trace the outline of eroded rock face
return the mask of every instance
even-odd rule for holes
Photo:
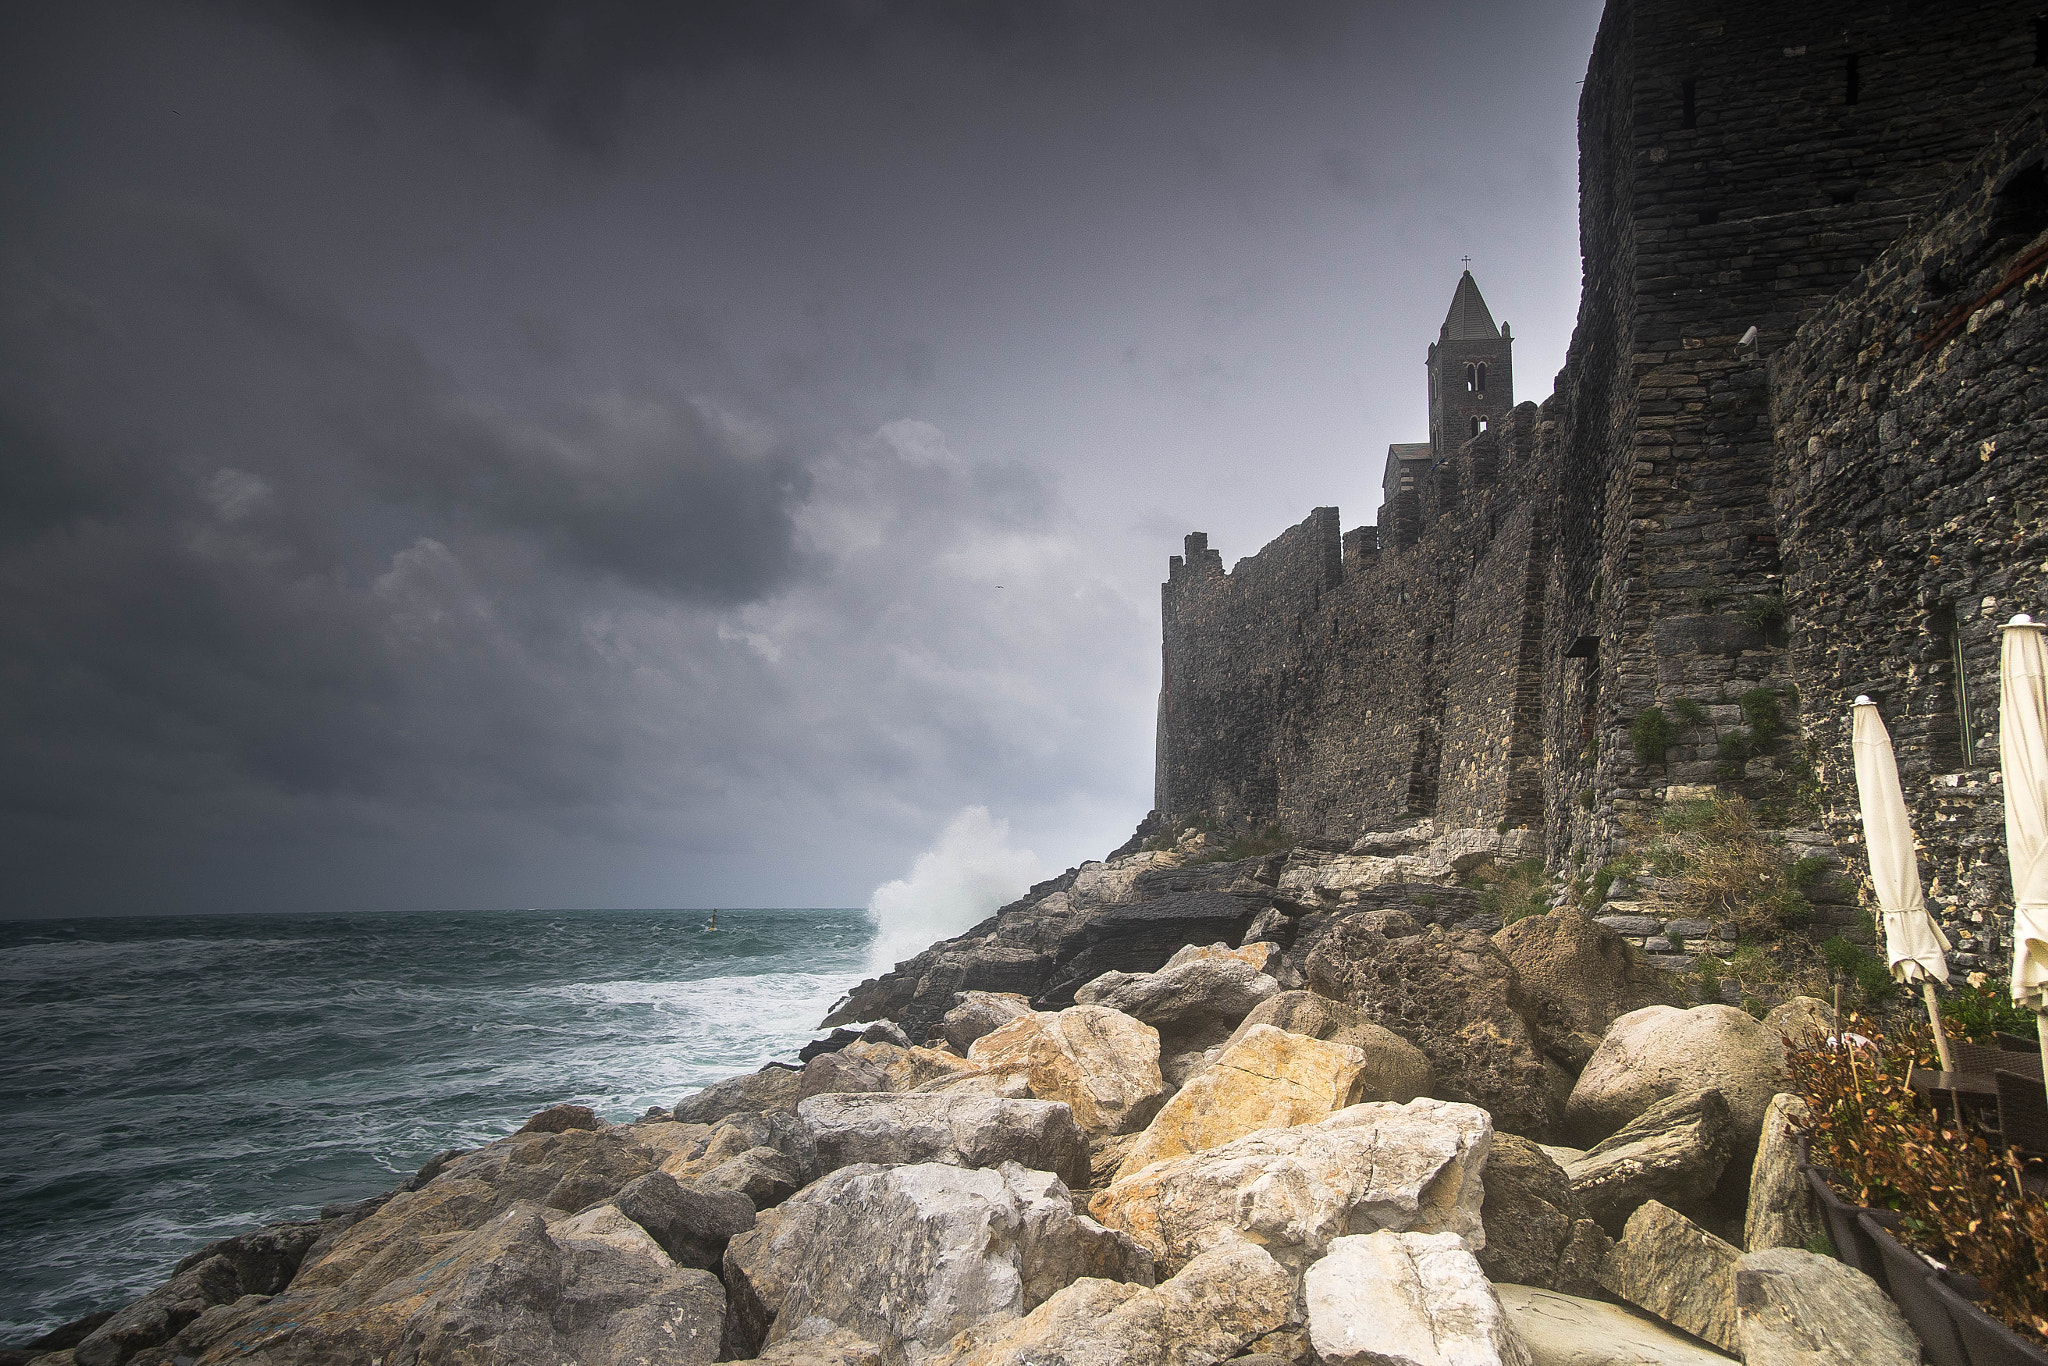
[[[1309,955],[1305,967],[1310,986],[1319,993],[1346,1004],[1415,1045],[1430,1059],[1441,1095],[1484,1107],[1500,1128],[1540,1140],[1550,1135],[1558,1115],[1528,1016],[1532,1006],[1507,959],[1486,935],[1473,931],[1424,930],[1398,910],[1352,915],[1333,926]]]
[[[1580,1076],[1566,1107],[1567,1127],[1576,1138],[1591,1143],[1612,1134],[1661,1100],[1683,1093],[1709,1089],[1719,1090],[1734,1120],[1739,1150],[1747,1157],[1754,1150],[1771,1097],[1784,1087],[1784,1053],[1779,1037],[1743,1011],[1724,1005],[1705,1005],[1686,1010],[1665,1006],[1648,1007],[1616,1018]]]
[[[1545,915],[1528,916],[1500,929],[1492,940],[1511,964],[1535,1008],[1535,1021],[1544,1051],[1574,1070],[1584,1067],[1612,1022],[1621,1015],[1652,1005],[1682,1006],[1683,999],[1671,975],[1654,964],[1628,940],[1574,908],[1562,908]]]
[[[890,1043],[858,1041],[837,1051],[816,1056],[806,1063],[797,1086],[797,1102],[819,1094],[842,1092],[859,1093],[902,1092],[936,1080],[972,1072],[972,1065],[954,1054],[923,1047],[904,1047]]]
[[[1680,1209],[1699,1211],[1712,1194],[1735,1150],[1732,1121],[1718,1091],[1706,1090],[1679,1095],[1656,1103],[1624,1128],[1566,1166],[1566,1173],[1587,1214],[1612,1233],[1618,1234],[1636,1210],[1652,1199]]]
[[[1095,1136],[1124,1133],[1142,1127],[1156,1112],[1164,1094],[1157,1030],[1121,1012],[1096,1005],[1078,1005],[1058,1012],[1024,1013],[975,1041],[968,1058],[996,1079],[1018,1077],[1031,1098],[1065,1103],[1084,1132]]]
[[[1424,1098],[1402,1105],[1371,1103],[1349,1107],[1316,1124],[1254,1132],[1219,1147],[1150,1165],[1093,1196],[1088,1209],[1103,1225],[1126,1232],[1169,1272],[1187,1265],[1216,1227],[1238,1230],[1266,1247],[1281,1263],[1298,1268],[1319,1257],[1333,1238],[1381,1230],[1458,1233],[1476,1247],[1484,1245],[1480,1176],[1493,1133],[1486,1113],[1473,1106]]]
[[[1073,1187],[1087,1184],[1089,1159],[1087,1142],[1066,1104],[1050,1101],[1005,1099],[969,1094],[938,1092],[902,1095],[826,1094],[802,1101],[796,1113],[811,1130],[820,1174],[861,1163],[890,1164],[942,1163],[971,1168],[997,1167],[1007,1162],[1056,1175]]]
[[[772,1316],[767,1347],[797,1336],[808,1320],[821,1319],[875,1343],[888,1363],[922,1363],[962,1329],[991,1318],[1023,1315],[1080,1276],[1151,1283],[1151,1259],[1130,1240],[1075,1214],[1066,1188],[1052,1175],[1009,1164],[994,1170],[920,1164],[889,1167],[858,1165],[839,1169],[783,1204],[768,1234],[734,1240],[727,1265],[741,1264],[751,1293]]]
[[[1269,1025],[1294,1034],[1355,1048],[1365,1055],[1366,1063],[1360,1075],[1360,1100],[1404,1102],[1431,1093],[1435,1079],[1427,1057],[1405,1039],[1370,1020],[1356,1010],[1309,991],[1283,991],[1259,1004],[1247,1015],[1227,1042],[1232,1044],[1254,1025]]]
[[[1564,1170],[1535,1143],[1519,1136],[1495,1132],[1483,1175],[1485,1195],[1481,1213],[1487,1236],[1478,1260],[1490,1280],[1585,1294],[1596,1292],[1611,1240],[1585,1212]]]
[[[1234,948],[1221,942],[1209,945],[1188,945],[1179,950],[1161,967],[1162,972],[1202,959],[1220,960],[1229,959],[1245,962],[1256,970],[1270,974],[1277,964],[1280,947],[1276,942],[1252,941]]]
[[[1736,1349],[1747,1366],[1917,1366],[1921,1346],[1896,1305],[1867,1275],[1831,1258],[1792,1248],[1774,1248],[1741,1256],[1734,1273]]]
[[[956,1052],[966,1055],[977,1040],[1013,1019],[1033,1013],[1028,998],[1021,994],[978,991],[956,992],[954,1006],[939,1021],[936,1034],[952,1046]]]
[[[1762,1025],[1767,1037],[1788,1041],[1795,1048],[1820,1048],[1833,1033],[1833,1014],[1828,1004],[1813,997],[1797,996],[1780,1004],[1765,1015]]]
[[[771,1064],[754,1073],[723,1080],[677,1102],[671,1111],[677,1122],[711,1124],[732,1114],[744,1111],[756,1112],[794,1107],[803,1075],[799,1070]]]
[[[1530,1358],[1507,1324],[1506,1314],[1471,1251],[1456,1234],[1378,1233],[1334,1239],[1324,1257],[1308,1268],[1303,1284],[1311,1340],[1318,1361],[1331,1366],[1530,1366]]]
[[[726,1246],[732,1238],[753,1228],[756,1220],[755,1207],[745,1194],[727,1190],[702,1190],[683,1187],[665,1172],[656,1171],[626,1184],[611,1201],[613,1206],[648,1233],[677,1265],[715,1271],[721,1264]]]
[[[1294,1314],[1294,1276],[1262,1249],[1242,1239],[1228,1238],[1192,1260],[1179,1274],[1153,1288],[1096,1279],[1078,1280],[1017,1321],[963,1331],[930,1361],[930,1366],[1077,1366],[1198,1366],[1235,1357],[1240,1349],[1286,1325]]]
[[[1516,1336],[1522,1341],[1536,1366],[1729,1366],[1727,1357],[1616,1305],[1530,1286],[1496,1281],[1494,1288]]]
[[[1741,1251],[1658,1202],[1650,1201],[1632,1215],[1607,1264],[1606,1288],[1618,1297],[1730,1352],[1736,1351],[1735,1274]]]
[[[1768,1107],[1755,1161],[1751,1169],[1744,1230],[1744,1244],[1751,1253],[1773,1247],[1806,1247],[1821,1227],[1819,1213],[1799,1168],[1804,1153],[1799,1131],[1810,1122],[1810,1110],[1804,1098],[1792,1093],[1779,1093]]]
[[[1359,1101],[1365,1054],[1346,1045],[1323,1042],[1263,1024],[1243,1032],[1164,1106],[1123,1160],[1118,1177],[1131,1176],[1151,1163],[1219,1146],[1256,1130],[1312,1123]]]

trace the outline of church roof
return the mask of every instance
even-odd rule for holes
[[[1499,339],[1500,334],[1471,273],[1467,270],[1462,274],[1442,329],[1441,340],[1455,341]]]
[[[1432,447],[1430,443],[1395,443],[1389,445],[1389,457],[1405,461],[1426,461],[1432,458]]]

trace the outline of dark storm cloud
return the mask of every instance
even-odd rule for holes
[[[1524,347],[1561,346],[1572,303],[1570,112],[1584,39],[1553,40],[1553,7],[1210,3],[588,5],[88,0],[0,17],[0,808],[0,914],[205,908],[862,901],[964,808],[984,804],[1051,862],[1101,853],[1143,813],[1157,672],[1156,583],[1182,532],[1207,528],[1231,560],[1330,500],[1370,521],[1373,445],[1415,435],[1419,362],[1465,250]]]
[[[1157,62],[1162,48],[1225,44],[1283,51],[1310,51],[1378,7],[1345,0],[993,0],[964,4],[951,0],[737,0],[651,4],[638,0],[301,0],[296,6],[252,6],[246,13],[285,23],[315,42],[335,32],[392,49],[426,73],[464,78],[545,123],[575,144],[608,149],[639,79],[799,61],[856,62],[898,49],[905,43],[936,43],[987,60],[1070,70],[1078,64]]]

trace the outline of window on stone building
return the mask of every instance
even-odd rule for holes
[[[2032,65],[2037,68],[2048,67],[2048,15],[2038,15],[2033,17],[2032,22],[2034,41],[2034,55]]]
[[[1466,393],[1471,393],[1475,391],[1476,379],[1476,371],[1474,365],[1468,364],[1464,367]]]
[[[1487,374],[1487,366],[1484,362],[1476,366],[1476,392],[1482,395],[1486,392]]]
[[[1852,105],[1859,103],[1861,90],[1860,67],[1860,57],[1856,54],[1850,54],[1845,58],[1844,69],[1844,103]]]
[[[1696,104],[1697,84],[1696,79],[1686,79],[1681,86],[1682,112],[1681,127],[1691,129],[1697,127],[1697,108]]]
[[[1481,433],[1482,427],[1481,419],[1477,416],[1473,416],[1470,420],[1470,434],[1474,437]]]
[[[1931,729],[1931,760],[1939,769],[1965,769],[1974,765],[1973,752],[1978,735],[1969,698],[1963,637],[1954,610],[1944,605],[1936,607],[1930,614],[1929,629],[1945,649],[1950,673],[1951,713],[1948,724]]]
[[[2048,172],[2038,160],[2010,173],[1995,192],[1993,209],[1992,232],[1996,238],[2032,238],[2048,225]]]

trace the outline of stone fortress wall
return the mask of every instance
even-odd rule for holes
[[[1579,110],[1585,290],[1566,365],[1546,402],[1520,405],[1381,506],[1377,525],[1340,534],[1337,509],[1325,507],[1229,572],[1204,536],[1192,536],[1165,583],[1156,806],[1164,816],[1206,813],[1234,824],[1279,820],[1296,839],[1333,846],[1410,819],[1540,830],[1553,867],[1603,860],[1655,802],[1717,786],[1768,800],[1817,778],[1823,826],[1851,856],[1859,833],[1847,741],[1848,700],[1865,691],[1883,703],[1925,851],[1931,898],[1966,951],[1997,949],[1995,908],[2007,902],[1996,774],[1997,624],[2018,609],[2045,614],[2048,480],[2037,302],[2047,287],[2048,24],[2024,4],[1613,2],[1602,21]],[[1717,757],[1718,740],[1746,722],[1740,699],[1763,690],[1786,718],[1786,734],[1744,761]],[[1628,731],[1644,708],[1698,704],[1704,723],[1673,726],[1663,762],[1639,762]]]

